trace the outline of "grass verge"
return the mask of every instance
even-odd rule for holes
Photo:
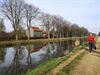
[[[26,75],[45,75],[50,71],[57,66],[62,62],[65,60],[68,60],[66,59],[71,58],[69,57],[73,55],[81,49],[82,48],[78,48],[72,51],[72,52],[67,55],[62,57],[54,58],[39,65],[37,68],[33,70],[29,70]]]
[[[84,51],[83,53],[82,53],[78,56],[69,64],[64,67],[59,73],[59,74],[56,75],[69,75],[70,71],[74,69],[75,65],[76,67],[78,63],[81,59],[85,53]]]
[[[38,43],[42,43],[46,42],[44,43],[53,42],[64,41],[69,40],[82,39],[87,38],[85,37],[70,37],[66,38],[57,38],[43,39],[35,39],[31,40],[33,39],[29,40],[19,40],[5,41],[0,41],[0,46],[8,46],[17,45],[30,44]]]

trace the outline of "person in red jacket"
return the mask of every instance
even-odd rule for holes
[[[87,38],[87,41],[89,45],[89,47],[90,53],[93,49],[97,49],[96,48],[95,44],[96,42],[93,35],[92,36],[91,32]]]

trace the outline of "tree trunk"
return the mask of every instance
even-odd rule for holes
[[[18,40],[18,34],[16,34],[16,40]]]
[[[30,40],[30,31],[28,27],[28,40]]]
[[[55,33],[53,31],[53,39],[55,37]]]
[[[48,30],[48,40],[50,37],[50,32]]]
[[[61,34],[60,32],[60,39],[62,35]]]
[[[67,38],[68,36],[68,31],[67,33]]]
[[[15,30],[16,34],[16,40],[18,40],[18,29]]]
[[[28,40],[30,40],[29,33],[28,34]]]
[[[28,41],[30,38],[30,29],[28,19],[27,21],[27,35]]]
[[[56,38],[58,38],[58,33],[56,33]]]
[[[30,31],[31,21],[29,21],[29,26],[27,22],[28,32],[28,40],[30,40]]]

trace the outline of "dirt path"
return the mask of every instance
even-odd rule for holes
[[[100,75],[100,50],[96,50],[95,52],[87,53],[77,65],[74,69],[75,70],[71,71],[69,75]]]
[[[94,51],[90,53],[91,52],[86,53],[83,57],[81,61],[78,63],[74,69],[75,70],[73,70],[68,74],[71,75],[100,75],[100,43],[98,43],[97,46],[97,50]],[[100,37],[99,36],[98,41],[100,41]]]
[[[73,55],[68,59],[64,61],[59,65],[55,68],[49,73],[46,75],[58,75],[58,74],[64,67],[70,63],[78,56],[82,53],[86,51],[82,50],[78,52],[74,55]]]

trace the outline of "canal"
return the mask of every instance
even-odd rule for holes
[[[73,49],[74,51],[74,41],[68,40],[69,41],[58,42],[54,42],[44,43],[46,44],[42,43],[31,44],[25,45],[18,46],[20,45],[18,45],[10,47],[0,47],[0,75],[24,75],[28,70],[29,69],[34,69],[40,64],[44,62],[49,60],[50,59],[64,56],[66,52],[67,53],[68,53],[72,51]]]

